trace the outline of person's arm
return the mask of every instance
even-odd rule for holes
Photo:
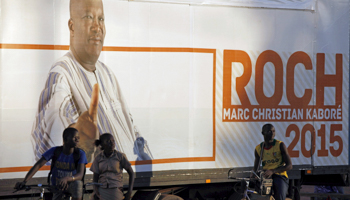
[[[96,139],[98,139],[99,136],[97,128],[97,115],[98,111],[99,93],[99,88],[98,84],[95,84],[93,88],[90,105],[89,110],[82,113],[79,117],[77,123],[72,125],[72,127],[76,128],[78,131],[80,135],[80,141],[78,145],[79,148],[83,149],[86,153],[87,161],[90,162],[92,161],[92,157],[95,150],[95,146],[94,143]]]
[[[75,175],[71,176],[67,176],[60,179],[59,179],[57,184],[60,189],[64,190],[68,189],[68,183],[71,182],[75,181],[76,180],[81,180],[84,174],[84,170],[85,164],[81,163],[79,163],[77,169],[77,173]]]
[[[276,169],[275,168],[275,173],[286,171],[288,171],[292,169],[293,168],[292,165],[291,157],[290,157],[287,149],[285,144],[283,143],[281,143],[280,148],[283,160],[284,160],[285,164],[285,165],[280,167]]]
[[[54,146],[62,145],[62,131],[69,126],[71,122],[77,122],[72,127],[76,128],[80,134],[80,138],[79,147],[85,151],[89,162],[91,162],[95,148],[93,144],[94,140],[98,137],[97,128],[97,117],[98,95],[98,85],[96,84],[93,89],[90,107],[89,110],[81,113],[78,107],[77,97],[74,97],[72,89],[64,69],[57,65],[49,74],[45,87],[41,94],[39,104],[38,111],[35,122],[33,126],[32,136],[36,147],[40,147],[44,144],[47,148]],[[40,137],[47,133],[52,141],[44,141],[47,139]],[[34,155],[39,155],[45,152],[38,152],[34,149]],[[39,161],[40,157],[37,156],[34,158]],[[37,150],[42,148],[33,148]],[[64,110],[64,112],[60,112],[60,110]],[[34,134],[35,132],[39,134]]]
[[[80,152],[80,158],[78,162],[77,167],[76,169],[77,173],[71,176],[67,176],[60,179],[57,184],[59,187],[60,188],[66,190],[68,187],[68,183],[74,181],[78,180],[82,180],[83,177],[85,172],[85,165],[87,164],[87,160],[85,152],[83,150],[79,150]]]
[[[126,120],[126,124],[132,135],[133,135],[132,138],[136,140],[133,141],[136,142],[137,138],[138,138],[142,137],[140,132],[137,126],[134,124],[132,115],[127,104],[126,99],[125,99],[119,83],[114,73],[108,68],[107,72],[111,72],[109,73],[113,75],[111,80],[114,87],[114,93],[117,98],[120,102],[122,110]],[[152,160],[153,156],[147,143],[145,141],[144,146],[144,153],[141,153],[139,149],[136,144],[136,147],[138,148],[134,148],[134,150],[139,157],[138,159],[143,160]]]
[[[47,162],[44,157],[41,157],[28,172],[25,177],[23,181],[21,182],[17,182],[14,188],[15,189],[20,189],[24,187],[27,181],[29,181],[42,166]]]
[[[99,200],[101,198],[99,192],[98,188],[100,187],[97,185],[93,185],[94,192],[97,197],[99,197]],[[99,175],[100,174],[94,173],[93,174],[93,181],[94,183],[98,183]]]
[[[125,196],[125,199],[123,200],[130,200],[131,198],[131,194],[133,189],[134,179],[135,177],[134,172],[131,166],[132,165],[128,165],[125,169],[127,172],[129,176],[129,184],[128,191]]]
[[[259,166],[258,167],[259,163],[260,157],[257,152],[255,148],[254,153],[255,157],[253,171],[256,173]],[[252,178],[259,178],[257,177],[256,177],[252,172],[251,177]]]
[[[100,160],[100,154],[98,154],[94,159],[90,168],[90,171],[93,172],[93,181],[94,183],[98,183],[99,181],[99,179],[101,172],[99,169],[99,165],[98,164]],[[98,190],[100,186],[96,185],[93,185],[93,189],[94,191],[92,196],[96,195],[100,200],[100,197],[99,190]],[[94,198],[93,196],[92,198]]]
[[[281,143],[280,145],[280,149],[282,156],[283,160],[285,163],[285,165],[283,166],[281,166],[275,169],[268,170],[264,173],[264,177],[267,178],[273,175],[273,174],[285,171],[291,170],[292,168],[292,162],[287,150],[287,149],[284,143]]]
[[[55,146],[59,146],[63,144],[62,137],[62,133],[65,128],[70,124],[67,123],[77,119],[78,115],[74,101],[70,98],[71,94],[67,80],[61,73],[55,72],[50,72],[48,76],[47,81],[45,87],[41,93],[37,111],[31,134],[34,146],[33,150],[34,150],[35,161],[40,160],[41,156],[45,151],[45,149],[49,149]],[[66,113],[66,111],[70,114],[63,116],[62,113]],[[65,111],[65,112],[60,112],[60,108]],[[47,137],[45,136],[47,133]]]
[[[68,182],[72,182],[76,180],[81,180],[84,174],[84,169],[85,165],[84,167],[85,164],[81,163],[79,163],[77,168],[77,172],[76,174],[72,176],[68,176],[61,178],[62,179],[58,182],[61,182],[64,178],[65,180],[63,181]]]

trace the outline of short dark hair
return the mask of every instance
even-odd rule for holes
[[[268,123],[269,124],[264,124],[262,128],[262,134],[268,133],[270,130],[271,132],[271,130],[274,126],[272,124]]]
[[[72,135],[76,133],[77,131],[78,133],[78,130],[74,128],[70,127],[69,127],[65,129],[63,133],[63,141],[66,141],[70,135]]]
[[[103,141],[106,137],[107,139],[107,135],[109,138],[109,136],[113,136],[109,133],[105,133],[101,135],[100,135],[98,140],[95,140],[95,145],[96,147],[100,145],[102,143],[102,139]]]

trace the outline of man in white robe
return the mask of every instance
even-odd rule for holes
[[[62,141],[61,134],[64,129],[71,125],[78,129],[81,138],[80,147],[85,150],[89,163],[94,151],[93,141],[101,134],[106,133],[112,133],[116,142],[116,149],[126,154],[129,160],[153,159],[147,144],[145,148],[147,156],[134,144],[136,139],[141,137],[134,127],[132,118],[116,78],[112,71],[104,64],[97,60],[102,49],[106,31],[104,23],[104,17],[102,0],[71,0],[70,5],[70,18],[68,23],[70,32],[70,51],[56,62],[51,68],[43,91],[40,96],[38,109],[32,132],[32,139],[35,156],[35,160],[40,159],[42,154],[51,147],[61,145]],[[98,103],[95,108],[97,113],[95,117],[88,112],[91,101],[95,101],[91,97],[95,95]],[[93,93],[93,86],[97,83],[99,87],[98,95]]]

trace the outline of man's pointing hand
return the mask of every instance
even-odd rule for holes
[[[88,111],[83,112],[79,117],[76,124],[72,125],[75,128],[79,131],[80,139],[78,146],[80,148],[84,150],[85,151],[88,162],[92,162],[92,156],[94,152],[95,147],[94,145],[94,141],[99,138],[98,132],[97,129],[97,115],[98,111],[99,91],[99,87],[96,83],[93,87],[91,98],[90,106]]]

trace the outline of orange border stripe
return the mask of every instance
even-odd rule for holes
[[[188,157],[190,158],[186,158],[160,159],[151,160],[135,161],[130,161],[131,164],[134,165],[156,164],[176,163],[179,162],[192,162],[211,161],[215,161],[215,157]],[[16,167],[0,168],[0,173],[20,172],[26,172],[30,170],[32,166],[25,166],[21,167]],[[50,166],[48,165],[46,165],[39,169],[41,170],[38,171],[50,170]],[[88,163],[85,167],[90,168],[92,163]]]
[[[184,52],[205,53],[213,53],[215,58],[216,49],[211,49],[193,48],[189,48],[167,47],[122,47],[108,46],[104,46],[102,50],[103,51],[120,51],[141,52]],[[20,49],[25,50],[23,49],[40,50],[69,50],[69,45],[55,45],[33,44],[12,44],[0,43],[0,49]]]
[[[27,166],[23,167],[12,167],[4,168],[0,168],[0,173],[16,172],[22,172],[29,171],[31,168],[31,166]],[[50,170],[50,166],[46,166],[48,165],[44,166],[41,168],[39,169],[42,170]]]
[[[1,44],[0,42],[0,49],[29,49],[36,50],[34,49],[41,50],[69,50],[69,46],[67,45],[47,45],[29,44]]]
[[[140,161],[129,161],[133,165],[156,164],[176,163],[181,162],[196,162],[211,161],[215,161],[216,151],[216,147],[215,114],[215,99],[216,63],[216,49],[193,48],[171,47],[124,47],[106,46],[101,50],[106,51],[115,51],[138,52],[178,52],[201,53],[209,53],[213,55],[213,153],[212,157],[198,157],[178,158],[160,159]],[[69,50],[69,45],[52,45],[30,44],[0,44],[0,49],[20,49],[43,50]],[[19,172],[24,172],[30,170],[31,166],[25,166],[21,167],[14,167],[0,168],[0,173]],[[50,170],[50,166],[44,166],[39,170]],[[91,168],[91,162],[86,166]]]

